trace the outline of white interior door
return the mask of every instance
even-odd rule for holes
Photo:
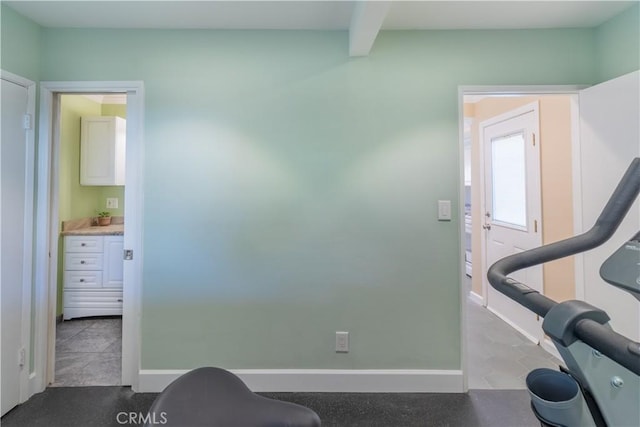
[[[540,159],[539,144],[536,140],[539,124],[537,102],[493,118],[480,124],[484,154],[484,195],[485,215],[483,227],[485,234],[485,269],[503,257],[542,245],[541,220]],[[542,336],[540,320],[537,316],[488,285],[486,286],[487,307],[537,344]],[[543,289],[542,267],[538,266],[513,273],[513,278],[542,293]]]
[[[27,88],[6,80],[1,79],[1,108],[0,191],[0,226],[1,230],[0,259],[1,317],[1,411],[3,415],[19,403],[21,396],[21,385],[25,359],[25,344],[23,340],[23,292],[25,280],[25,239],[27,232],[25,225],[25,206],[27,190],[27,139],[23,120],[27,112],[28,100]]]
[[[574,158],[576,174],[574,193],[576,197],[575,217],[576,233],[581,233],[591,228],[622,175],[634,157],[640,157],[640,70],[581,91],[579,95],[580,127],[580,149]],[[626,292],[605,283],[599,276],[599,268],[608,256],[640,229],[640,205],[637,201],[611,240],[599,247],[576,257],[576,288],[578,297],[606,311],[612,319],[611,324],[616,331],[636,341],[640,341],[640,303]]]

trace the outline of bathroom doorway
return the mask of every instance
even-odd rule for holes
[[[57,182],[57,218],[54,225],[58,226],[56,296],[55,359],[54,378],[50,386],[79,386],[120,385],[122,376],[122,334],[124,211],[127,99],[126,93],[59,94],[57,136],[52,170]]]

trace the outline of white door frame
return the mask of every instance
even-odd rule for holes
[[[589,86],[585,85],[460,85],[458,89],[459,165],[459,218],[464,218],[465,195],[464,190],[464,95],[493,95],[516,96],[562,94],[577,95],[580,90]],[[464,221],[460,221],[459,235],[461,240],[459,257],[460,261],[459,271],[461,318],[461,347],[462,351],[461,360],[463,375],[463,391],[468,391],[467,324],[467,294],[465,286],[466,269],[465,264],[465,245],[463,240],[465,236],[465,226]],[[577,112],[572,119],[574,129],[579,129]],[[545,340],[541,344],[545,349],[553,351],[553,346]],[[575,137],[572,142],[575,152],[579,147],[579,138]],[[576,289],[577,296],[579,291]]]
[[[122,354],[122,384],[131,385],[133,390],[137,390],[140,367],[140,327],[142,268],[144,129],[144,84],[140,81],[72,81],[68,82],[40,82],[40,103],[37,198],[37,213],[35,299],[35,339],[34,366],[30,394],[42,391],[54,379],[55,367],[54,353],[55,347],[57,260],[58,246],[52,243],[58,240],[58,182],[57,173],[59,149],[59,98],[58,94],[89,93],[127,93],[127,129],[125,203],[126,233],[124,237],[125,247],[134,251],[134,259],[124,263]]]
[[[25,142],[26,146],[25,158],[26,162],[24,221],[23,281],[22,288],[22,317],[21,322],[22,328],[21,335],[22,343],[25,353],[25,364],[20,375],[20,403],[24,402],[30,397],[29,388],[30,369],[31,337],[32,303],[31,305],[33,282],[33,235],[35,228],[34,217],[35,163],[35,125],[36,83],[20,76],[0,70],[0,78],[23,87],[27,90],[27,112],[32,120],[30,128],[26,130]]]

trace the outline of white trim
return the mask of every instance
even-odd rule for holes
[[[124,272],[125,277],[123,315],[122,384],[132,384],[133,391],[137,391],[140,360],[140,289],[142,281],[142,201],[143,151],[144,84],[138,81],[106,81],[88,82],[40,82],[40,108],[38,160],[39,176],[37,186],[38,193],[37,210],[35,301],[36,322],[35,329],[34,375],[29,393],[42,391],[53,378],[54,372],[56,287],[55,280],[57,249],[57,179],[52,172],[52,163],[57,157],[57,141],[53,140],[57,133],[57,111],[58,93],[126,93],[128,101],[127,152],[127,173],[125,185],[125,212],[127,231],[125,235],[125,248],[135,248],[134,260],[125,262]]]
[[[500,96],[511,95],[516,96],[562,94],[575,94],[581,90],[590,87],[587,85],[462,85],[458,89],[463,106],[464,104],[464,95],[502,95]]]
[[[24,217],[23,264],[22,302],[21,337],[21,346],[25,352],[25,364],[20,374],[20,389],[19,398],[21,403],[25,401],[32,395],[29,393],[30,387],[31,329],[32,309],[33,265],[33,235],[35,226],[34,219],[35,141],[36,83],[30,80],[0,69],[0,78],[9,82],[25,88],[27,92],[27,114],[31,115],[32,121],[31,128],[25,131],[25,194]]]
[[[539,117],[539,101],[537,100],[532,102],[510,110],[504,113],[494,116],[479,123],[480,128],[486,127],[500,123],[528,113],[533,111]]]
[[[458,123],[459,140],[462,141],[459,145],[458,150],[459,172],[458,177],[459,181],[458,190],[459,222],[459,233],[460,238],[459,257],[460,266],[459,279],[461,292],[459,293],[460,309],[460,334],[462,383],[462,391],[466,393],[468,389],[468,373],[466,369],[467,363],[467,350],[466,327],[467,320],[466,301],[466,254],[465,207],[465,169],[464,165],[465,147],[464,143],[467,131],[467,123],[464,117],[464,102],[459,102],[458,108],[458,112],[460,119]],[[462,96],[461,91],[458,96]]]
[[[141,366],[140,357],[140,351],[141,333],[140,326],[142,299],[143,245],[143,222],[144,190],[143,186],[144,154],[144,87],[141,82],[136,89],[127,91],[127,141],[135,140],[140,143],[134,144],[127,143],[126,149],[125,204],[126,232],[124,236],[124,248],[133,250],[134,256],[133,260],[125,261],[124,282],[134,285],[123,287],[123,313],[130,320],[122,332],[122,384],[131,384],[133,391],[138,391],[138,377]]]
[[[545,336],[543,340],[540,342],[540,346],[549,353],[561,361],[563,360],[562,357],[553,343],[549,337]]]
[[[52,112],[51,121],[52,125],[45,129],[51,129],[51,142],[50,146],[51,158],[49,165],[51,172],[49,182],[50,197],[48,223],[49,225],[49,270],[48,281],[49,287],[48,310],[49,328],[47,336],[47,351],[49,355],[47,359],[45,380],[47,384],[54,382],[55,364],[55,323],[50,320],[56,316],[57,306],[57,289],[58,263],[59,225],[59,183],[60,133],[60,96],[51,95],[51,102]]]
[[[12,73],[4,70],[0,69],[0,79],[16,84],[23,87],[27,89],[31,86],[35,86],[35,82],[28,79]],[[35,112],[35,106],[34,109]]]
[[[117,94],[88,94],[82,95],[86,98],[97,103],[102,104],[109,104],[126,105],[126,94],[115,93]]]
[[[37,393],[41,391],[39,388],[39,385],[40,379],[37,377],[36,372],[32,372],[29,374],[28,383],[28,396],[30,397]]]
[[[511,320],[504,316],[499,312],[487,305],[486,308],[488,310],[506,323],[511,327],[524,336],[529,340],[538,345],[542,340],[530,334],[519,326],[511,321]],[[542,329],[541,332],[542,335]]]
[[[472,302],[473,302],[479,305],[484,306],[484,300],[482,296],[472,291],[470,291],[468,295]]]
[[[458,393],[463,392],[463,376],[461,370],[346,370],[320,369],[239,369],[230,371],[241,378],[250,389],[255,392],[375,392],[399,393],[420,392]],[[181,375],[190,370],[140,370],[139,392],[159,392]]]
[[[575,94],[571,97],[570,106],[571,110],[572,156],[572,182],[573,186],[572,190],[573,202],[573,233],[576,235],[583,233],[583,215],[582,208],[583,204],[582,193],[582,172],[580,132],[579,94]],[[575,299],[581,300],[585,300],[584,275],[584,258],[583,254],[576,254],[574,257],[574,267]]]

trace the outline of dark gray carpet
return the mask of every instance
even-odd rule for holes
[[[412,426],[473,427],[536,427],[540,425],[530,411],[528,393],[523,390],[472,390],[467,394],[398,393],[260,393],[265,396],[296,403],[309,407],[318,413],[324,426],[408,427]],[[133,393],[129,387],[55,387],[35,395],[28,401],[12,410],[1,419],[2,427],[81,427],[135,425],[118,423],[118,412],[146,413],[155,398],[156,393]],[[127,416],[120,415],[119,421],[126,420]]]

